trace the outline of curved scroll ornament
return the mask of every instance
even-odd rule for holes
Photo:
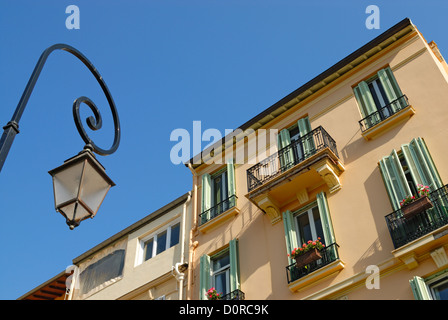
[[[97,130],[101,128],[102,124],[101,114],[95,104],[88,98],[83,96],[76,99],[73,105],[73,114],[75,123],[78,131],[85,143],[90,148],[96,153],[100,155],[108,155],[114,153],[119,146],[121,133],[119,119],[115,104],[110,92],[100,74],[90,61],[80,52],[71,46],[64,44],[55,44],[44,51],[40,57],[30,78],[12,118],[4,128],[4,132],[0,140],[0,171],[2,167],[16,134],[19,133],[18,124],[34,87],[48,57],[53,51],[58,50],[67,51],[79,59],[90,71],[94,76],[101,87],[108,101],[113,117],[115,131],[113,145],[108,149],[104,149],[97,146],[90,138],[85,131],[80,118],[79,109],[80,105],[84,103],[89,106],[95,117],[89,116],[86,121],[90,129]]]

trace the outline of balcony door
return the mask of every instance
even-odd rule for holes
[[[299,247],[306,243],[310,240],[315,240],[320,238],[322,243],[327,244],[324,234],[320,215],[319,210],[317,205],[306,210],[301,212],[295,216],[295,224],[297,232],[298,243]]]
[[[416,196],[418,184],[429,186],[430,190],[434,191],[443,186],[442,182],[423,139],[420,137],[412,140],[409,144],[402,145],[400,151],[392,150],[392,153],[379,161],[380,170],[383,176],[383,178],[393,209],[396,210],[400,209],[400,202],[407,196]]]
[[[290,254],[293,249],[302,246],[310,240],[315,240],[319,237],[321,238],[321,242],[326,246],[327,256],[328,260],[334,261],[337,256],[336,245],[334,245],[329,249],[328,249],[331,245],[336,243],[334,232],[327,200],[324,192],[316,194],[316,201],[314,204],[299,210],[296,214],[288,210],[282,213],[283,218],[287,253]],[[294,263],[294,260],[288,257],[290,264]]]
[[[211,218],[218,214],[227,210],[229,205],[227,201],[225,201],[228,197],[228,183],[227,170],[222,171],[224,172],[220,172],[212,176],[211,181],[212,181],[211,186],[211,192],[212,196],[211,201],[212,212],[211,213]]]
[[[284,171],[304,160],[315,152],[315,147],[313,134],[311,134],[311,127],[308,116],[298,120],[296,124],[287,129],[281,130],[278,136],[278,147],[279,153],[280,169]]]
[[[294,163],[298,163],[304,159],[304,153],[302,144],[300,140],[301,140],[301,135],[298,126],[295,126],[289,130],[291,144],[293,147],[293,153]]]
[[[381,82],[379,78],[375,78],[377,79],[372,80],[368,85],[370,91],[376,107],[378,111],[381,118],[382,119],[384,119],[390,116],[391,114],[388,108],[385,108],[390,102],[387,97],[382,83]]]
[[[401,98],[403,94],[390,68],[389,67],[379,70],[374,76],[364,81],[361,81],[354,89],[354,94],[359,105],[362,116],[365,121],[364,125],[365,125],[367,129],[379,123],[383,120],[389,117],[406,106],[406,103]]]
[[[230,293],[230,258],[229,251],[226,251],[225,253],[217,257],[213,258],[212,263],[211,273],[212,287],[214,287],[219,294],[225,295]]]

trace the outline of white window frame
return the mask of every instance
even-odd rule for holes
[[[230,253],[229,250],[225,250],[227,251],[221,252],[214,257],[211,257],[211,259],[210,274],[212,287],[216,288],[215,277],[216,276],[223,273],[225,274],[226,285],[227,289],[229,292],[223,292],[222,291],[223,295],[230,293]],[[226,265],[216,270],[212,270],[214,269],[214,260],[224,255],[228,255],[229,257],[229,263]],[[220,293],[222,292],[217,292]]]
[[[386,107],[389,103],[387,99],[380,90],[379,85],[383,86],[382,85],[378,76],[376,74],[373,78],[366,81],[368,85],[370,91],[374,100],[375,101],[375,96],[378,101],[380,105],[378,106],[375,102],[375,106],[381,118],[382,119],[386,118],[391,116],[391,115],[388,109],[383,107]],[[374,93],[370,89],[370,85],[372,85]]]
[[[171,243],[171,231],[173,227],[179,224],[180,229],[180,219],[177,219],[167,225],[163,228],[160,228],[149,235],[142,238],[139,241],[138,251],[136,265],[139,265],[154,258],[157,254],[157,245],[158,235],[166,231],[165,248],[158,254],[161,254],[167,250],[172,247],[170,241]],[[152,250],[151,257],[145,260],[145,250],[146,244],[149,240],[153,239],[153,246]],[[175,246],[179,244],[181,240],[181,231],[179,228],[179,240],[177,244],[172,246]]]
[[[444,273],[428,281],[425,281],[425,283],[428,288],[430,293],[431,293],[432,299],[437,300],[437,294],[435,288],[448,282],[448,276],[446,272],[444,272]]]
[[[319,207],[316,201],[305,208],[301,210],[300,210],[293,214],[294,220],[294,225],[297,235],[297,242],[301,247],[303,244],[301,239],[300,228],[298,218],[300,216],[306,214],[308,215],[308,220],[310,224],[310,229],[312,237],[312,239],[307,239],[310,240],[316,240],[318,236],[317,234],[317,230],[315,224],[313,212],[313,208],[317,208],[320,217]],[[326,244],[326,239],[322,239],[321,238],[322,242]],[[305,241],[307,241],[306,238]]]
[[[295,147],[291,148],[293,149],[293,153],[294,161],[297,161],[304,158],[303,141],[301,142],[303,143],[297,143],[296,142]],[[291,126],[288,130],[290,134],[290,137],[291,145],[301,138],[300,131],[299,133],[297,122],[295,125]],[[297,131],[298,132],[293,135],[292,134],[296,129]]]
[[[371,84],[374,90],[375,94],[380,104],[380,106],[376,106],[377,108],[381,108],[385,107],[388,103],[386,103],[385,98],[382,93],[379,87],[378,82],[381,86],[380,80],[377,76],[376,78],[370,81],[369,84]]]
[[[219,182],[221,185],[221,202],[226,200],[227,198],[228,200],[228,177],[227,168],[224,168],[223,170],[216,173],[211,176],[211,207],[213,207],[219,204],[220,202],[216,203],[215,194],[215,181],[218,177],[222,180]]]

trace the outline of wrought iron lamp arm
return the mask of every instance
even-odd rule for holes
[[[79,112],[79,108],[82,102],[87,104],[94,114],[95,118],[91,116],[85,119],[90,129],[97,130],[101,128],[102,124],[101,114],[95,104],[88,98],[83,96],[76,99],[73,104],[73,114],[75,123],[78,131],[85,143],[91,147],[94,152],[100,155],[108,155],[114,153],[118,147],[120,142],[120,124],[118,115],[114,101],[104,81],[98,71],[93,65],[83,54],[73,47],[65,44],[56,44],[46,49],[40,57],[28,82],[16,109],[11,119],[4,128],[3,136],[0,139],[0,172],[16,134],[19,133],[19,122],[31,94],[39,76],[48,57],[54,50],[61,50],[69,52],[80,60],[93,74],[100,85],[108,101],[113,117],[115,131],[113,144],[110,149],[103,149],[99,147],[90,139],[82,125]]]

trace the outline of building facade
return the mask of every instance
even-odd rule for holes
[[[213,287],[226,298],[265,299],[387,299],[446,298],[448,283],[446,247],[448,243],[448,201],[446,183],[448,179],[448,149],[442,144],[448,136],[447,120],[448,82],[447,65],[434,42],[428,43],[409,19],[405,19],[241,126],[232,139],[223,139],[189,161],[188,165],[193,174],[193,244],[193,276],[189,280],[189,299],[207,299],[209,289]],[[317,239],[323,244],[315,259],[301,263],[293,256],[304,248],[312,248]],[[417,204],[419,209],[409,210]]]
[[[448,299],[448,189],[445,184],[448,180],[448,149],[443,145],[448,136],[448,66],[434,42],[428,43],[408,18],[400,22],[244,124],[237,130],[190,160],[186,165],[192,173],[192,191],[188,193],[73,260],[79,272],[70,291],[68,299],[168,299],[207,300],[213,287],[222,299],[271,300],[328,299]],[[50,281],[21,298],[41,292]]]
[[[67,267],[65,271],[19,298],[21,300],[36,300],[41,299],[52,300],[186,300],[186,272],[188,268],[191,222],[191,196],[189,192],[180,197],[104,241],[73,260],[73,265]]]

